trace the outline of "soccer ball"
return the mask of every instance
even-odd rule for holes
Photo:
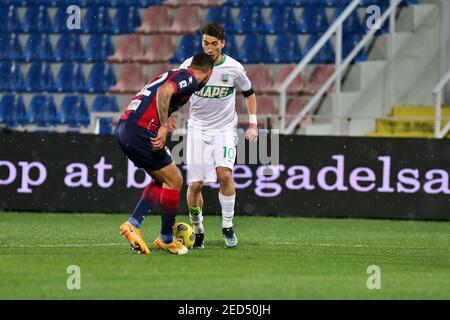
[[[195,234],[193,229],[192,226],[184,222],[179,222],[174,225],[174,238],[179,242],[183,244],[189,249],[194,245],[195,239]]]

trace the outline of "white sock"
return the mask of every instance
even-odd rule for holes
[[[196,234],[203,233],[204,233],[203,219],[202,210],[200,207],[195,207],[193,208],[189,208],[189,212],[190,220]]]
[[[233,226],[233,225],[232,221],[234,216],[235,196],[237,195],[226,196],[222,195],[219,191],[219,201],[221,205],[222,211],[222,228],[229,228]]]

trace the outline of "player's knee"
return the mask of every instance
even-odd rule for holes
[[[203,187],[203,183],[201,181],[197,181],[195,182],[191,182],[189,185],[189,191],[193,193],[194,194],[200,193],[201,192]]]
[[[231,170],[223,169],[217,171],[218,175],[219,184],[223,187],[225,187],[231,185],[233,182],[232,178],[232,174]]]

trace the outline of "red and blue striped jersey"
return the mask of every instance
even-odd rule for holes
[[[135,120],[140,127],[149,128],[153,125],[159,127],[160,125],[156,102],[157,89],[166,83],[170,83],[174,87],[175,91],[171,98],[168,112],[169,116],[188,102],[191,95],[199,89],[199,85],[193,73],[187,69],[174,69],[160,75],[155,78],[146,85],[133,99],[128,106],[125,112],[121,117],[122,120]]]

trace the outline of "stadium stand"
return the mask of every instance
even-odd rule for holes
[[[43,127],[57,124],[72,128],[86,127],[89,123],[89,112],[104,110],[121,110],[131,95],[135,93],[151,78],[171,66],[177,66],[194,53],[202,50],[199,29],[204,22],[218,21],[223,24],[227,33],[224,52],[236,58],[245,65],[257,93],[261,114],[277,118],[278,114],[277,88],[343,10],[350,0],[163,0],[35,0],[31,1],[7,0],[0,4],[0,68],[1,111],[0,125],[21,128],[27,123]],[[330,40],[313,60],[310,69],[296,77],[287,90],[289,101],[287,109],[289,116],[295,115],[334,71],[335,47]],[[356,11],[343,23],[343,36],[342,57],[346,57],[363,35],[365,7],[374,4],[385,6],[387,0],[361,0],[360,11]],[[69,30],[66,24],[69,4],[82,8],[81,30]],[[352,63],[368,61],[367,48],[363,48]],[[237,112],[247,114],[241,97],[237,97]],[[416,5],[419,0],[404,0],[402,6]],[[390,28],[386,22],[380,32],[380,36]],[[108,107],[109,97],[115,97],[112,109]],[[112,127],[108,124],[102,132],[112,132]],[[8,104],[13,111],[8,112]],[[22,116],[25,109],[27,116]]]

